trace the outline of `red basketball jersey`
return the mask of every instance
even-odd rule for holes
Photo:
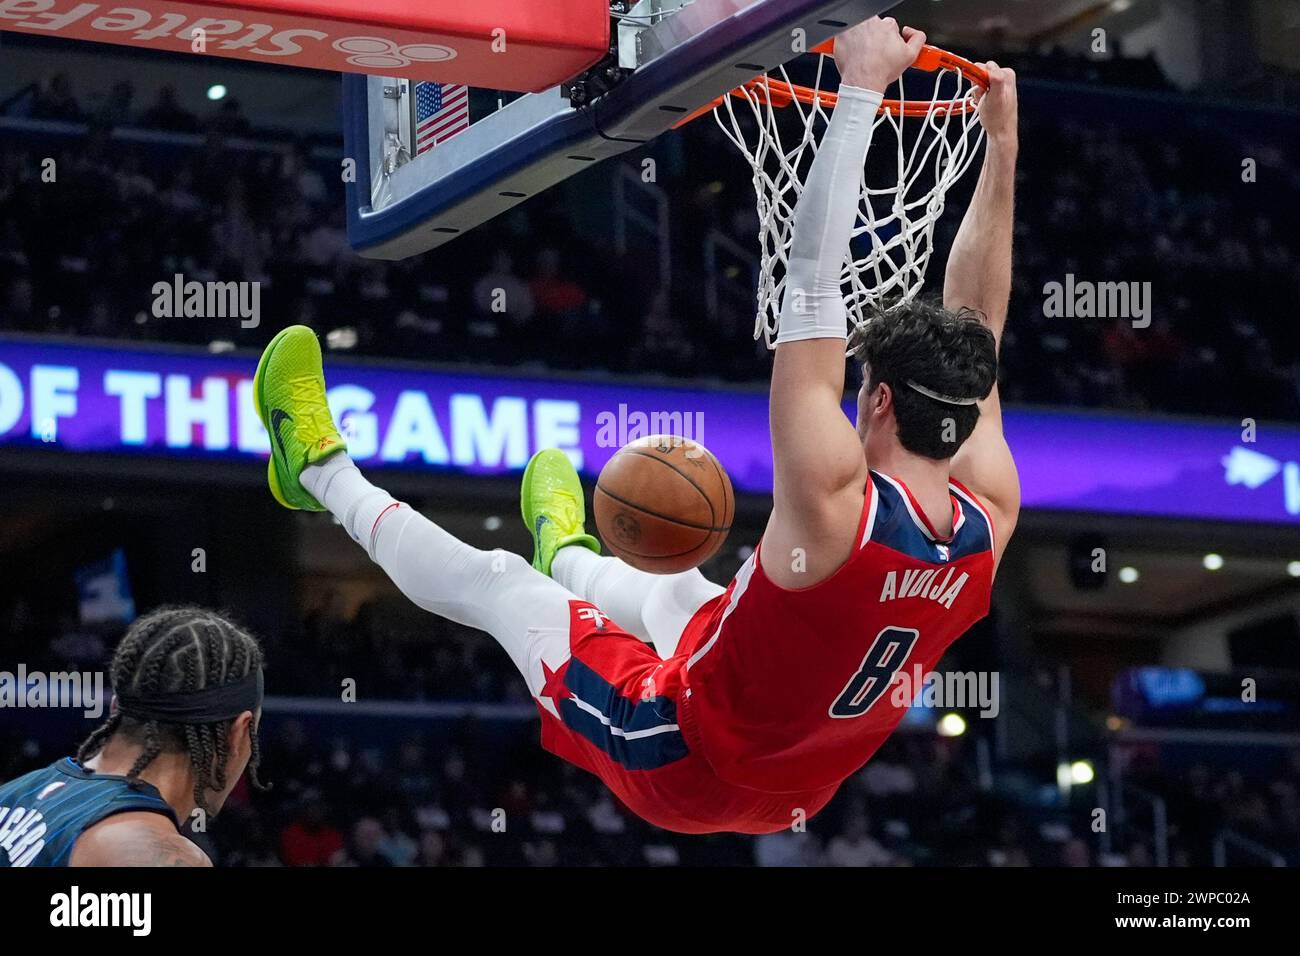
[[[854,555],[832,576],[808,589],[788,590],[775,585],[763,571],[764,562],[795,560],[795,556],[764,554],[761,543],[721,596],[700,610],[685,631],[677,656],[687,655],[680,721],[688,739],[695,740],[719,779],[765,792],[795,792],[837,784],[862,766],[892,732],[921,688],[915,679],[931,672],[949,645],[988,612],[994,569],[994,529],[987,509],[964,486],[950,483],[954,533],[946,539],[936,535],[910,491],[895,478],[871,471]]]

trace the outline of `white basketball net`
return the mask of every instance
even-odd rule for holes
[[[934,227],[943,211],[946,192],[968,169],[978,153],[984,134],[972,99],[977,87],[957,69],[936,70],[926,116],[907,116],[883,110],[876,119],[870,155],[892,147],[896,152],[896,182],[869,185],[864,167],[852,245],[859,246],[864,235],[870,247],[860,258],[847,254],[842,277],[850,319],[858,327],[885,306],[908,301],[920,292],[933,248]],[[818,96],[810,104],[795,100],[786,107],[774,106],[763,93],[742,87],[743,100],[729,95],[713,112],[725,135],[743,152],[753,169],[761,248],[755,338],[763,335],[769,348],[774,348],[791,244],[795,207],[831,114]],[[828,56],[818,53],[815,88],[819,93]],[[939,99],[946,75],[956,76],[957,92]],[[791,83],[783,66],[771,75],[773,79]],[[954,100],[969,103],[965,111],[945,107]],[[746,102],[756,129],[745,130]],[[777,119],[785,116],[785,139]],[[787,147],[792,130],[798,141]],[[915,135],[911,146],[905,145],[907,135]]]

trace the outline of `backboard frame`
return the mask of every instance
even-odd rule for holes
[[[344,75],[343,88],[345,155],[356,161],[355,182],[347,182],[348,234],[354,248],[365,257],[395,261],[433,249],[599,161],[625,153],[672,129],[684,116],[753,77],[786,63],[853,24],[892,8],[899,0],[696,0],[638,33],[638,65],[609,91],[576,108],[559,87],[521,97],[416,159],[386,170],[383,145],[385,126],[393,116],[393,78]]]

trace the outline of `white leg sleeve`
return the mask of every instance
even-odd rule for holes
[[[560,550],[552,565],[552,576],[566,589],[597,606],[621,628],[654,645],[657,653],[664,658],[672,657],[685,625],[703,604],[722,593],[724,589],[709,581],[697,570],[668,575],[652,574],[638,570],[616,558],[598,556],[583,547],[568,547]]]
[[[352,538],[359,543],[410,600],[422,608],[466,626],[487,631],[505,648],[535,695],[541,686],[540,656],[547,641],[554,645],[546,655],[553,667],[567,655],[570,591],[535,570],[522,557],[506,551],[482,551],[462,542],[414,510],[369,483],[346,454],[338,454],[303,470],[302,485],[337,517]]]
[[[841,84],[837,102],[796,206],[787,273],[776,342],[780,343],[817,338],[844,338],[847,334],[847,314],[840,281],[859,205],[859,187],[882,93]]]

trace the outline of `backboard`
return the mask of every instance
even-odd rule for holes
[[[430,148],[421,148],[417,132],[436,98],[458,103],[459,91],[439,88],[435,95],[400,77],[344,75],[345,155],[356,163],[354,182],[348,182],[348,234],[353,247],[368,258],[398,260],[435,248],[584,169],[646,143],[738,85],[796,58],[849,26],[893,7],[898,0],[643,0],[621,13],[622,2],[611,5],[616,24],[606,58],[547,90],[516,98],[465,127],[459,118],[443,117],[441,125],[451,132]]]

